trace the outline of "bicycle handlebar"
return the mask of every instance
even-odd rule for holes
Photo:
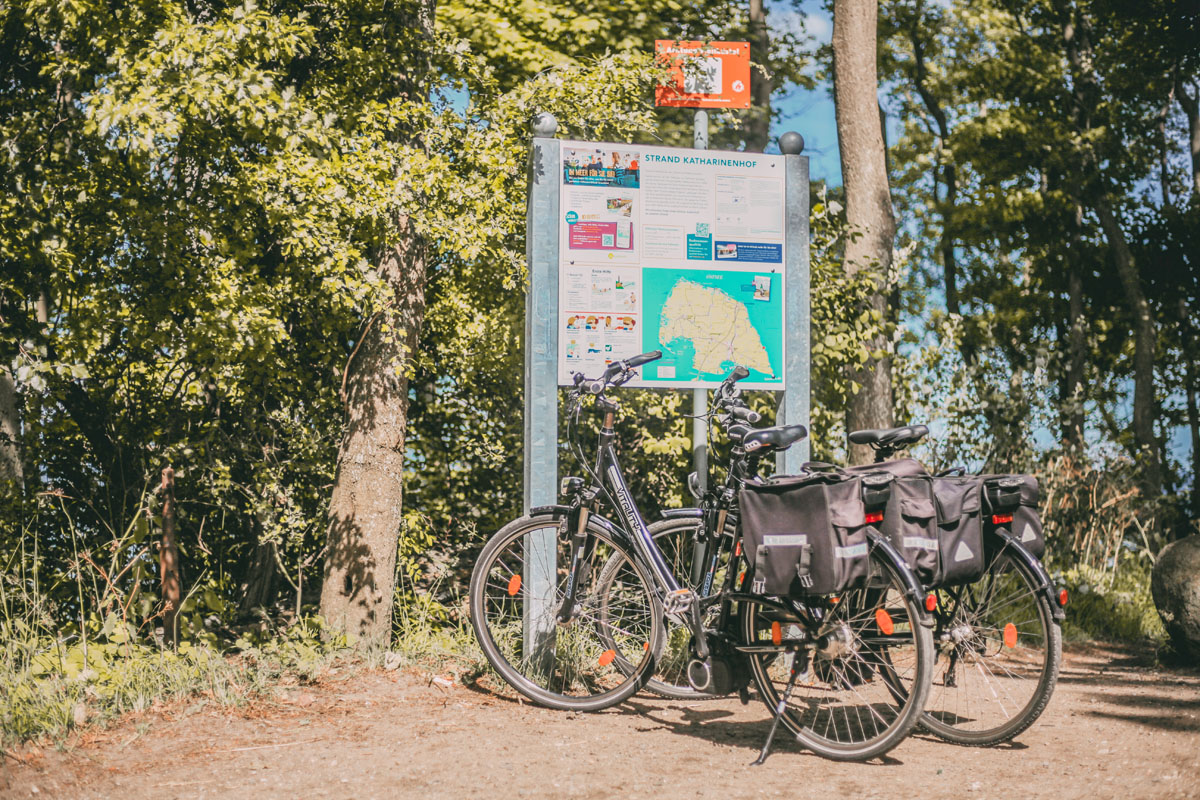
[[[611,383],[618,385],[627,381],[632,377],[632,370],[643,365],[658,360],[663,356],[661,350],[656,350],[637,355],[627,359],[611,363],[600,378],[589,380],[580,373],[575,373],[574,379],[576,387],[586,382],[588,392],[594,395],[599,395]],[[614,378],[619,378],[615,382]]]

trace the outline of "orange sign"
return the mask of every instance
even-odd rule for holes
[[[704,108],[748,108],[750,104],[750,47],[748,42],[715,42],[655,40],[656,59],[670,66],[675,78],[674,82],[656,87],[655,104],[661,106]]]

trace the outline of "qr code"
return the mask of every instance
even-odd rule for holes
[[[710,223],[697,223],[696,228],[696,236],[708,236],[710,231]]]

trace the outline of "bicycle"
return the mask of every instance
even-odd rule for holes
[[[1012,514],[996,507],[984,529],[983,539],[986,562],[980,578],[964,585],[934,587],[933,609],[936,670],[920,726],[948,742],[972,746],[986,746],[1006,742],[1030,727],[1046,708],[1055,687],[1061,663],[1061,628],[1067,596],[1056,588],[1040,560],[1011,532]],[[929,431],[924,425],[876,431],[860,431],[850,434],[850,441],[875,448],[875,467],[882,466],[899,450],[919,442]],[[938,474],[942,476],[966,472],[960,467]]]
[[[723,689],[735,683],[721,676],[746,667],[760,695],[801,742],[826,758],[862,761],[886,753],[910,732],[923,708],[932,669],[931,623],[920,604],[920,587],[893,547],[872,535],[863,583],[836,595],[772,597],[741,590],[741,561],[731,560],[717,593],[705,602],[676,579],[627,488],[613,444],[616,403],[604,393],[632,379],[635,368],[662,356],[657,351],[612,364],[598,380],[575,375],[567,437],[590,479],[564,477],[561,490],[570,504],[542,507],[504,527],[486,545],[471,577],[471,621],[487,659],[509,684],[528,698],[555,708],[595,710],[619,703],[647,683],[663,651],[667,618],[690,631],[690,668],[700,689]],[[594,467],[589,467],[575,436],[584,395],[593,394],[603,415]],[[802,427],[762,429],[747,434],[758,459],[801,438]],[[602,507],[617,511],[615,523],[600,513]],[[743,559],[736,540],[732,545],[735,559]]]

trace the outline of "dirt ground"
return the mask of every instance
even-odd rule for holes
[[[282,690],[278,699],[241,709],[218,709],[199,700],[129,717],[109,729],[88,731],[64,751],[34,749],[4,758],[0,779],[1,798],[272,798],[655,797],[984,798],[1200,798],[1200,670],[1157,670],[1147,654],[1097,646],[1069,647],[1058,688],[1043,718],[1012,745],[986,749],[954,747],[922,734],[913,735],[882,760],[864,764],[838,764],[816,757],[783,738],[765,767],[750,766],[770,726],[765,708],[758,700],[744,707],[735,699],[682,704],[640,695],[621,707],[590,716],[551,711],[499,697],[484,690],[404,671],[334,675],[319,685]]]

